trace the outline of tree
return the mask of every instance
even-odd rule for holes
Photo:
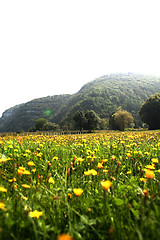
[[[42,130],[45,131],[49,131],[58,130],[59,129],[59,125],[58,124],[47,121],[43,126]]]
[[[113,130],[115,130],[116,129],[114,117],[115,117],[115,113],[117,112],[111,112],[113,113],[109,114],[109,128]]]
[[[36,119],[35,123],[35,127],[33,128],[31,128],[31,130],[36,131],[46,131],[57,130],[59,129],[59,125],[54,123],[50,122],[47,120],[43,118],[40,118]]]
[[[97,128],[100,122],[100,119],[98,115],[92,110],[87,110],[85,114],[86,122],[86,129],[91,131]]]
[[[80,130],[80,131],[84,128],[85,122],[85,116],[83,111],[77,111],[73,117],[73,119],[75,122],[75,128]]]
[[[110,118],[110,124],[112,124],[112,129],[117,129],[123,131],[126,129],[124,128],[128,128],[130,124],[134,122],[134,118],[133,118],[132,114],[124,110],[123,111],[121,107],[119,107],[116,112],[113,112]]]
[[[149,125],[149,129],[151,130],[156,129],[160,129],[160,94],[157,94],[150,96],[142,105],[139,111],[140,117],[143,122]]]
[[[116,112],[115,116],[114,120],[115,118],[115,123],[118,129],[122,131],[126,130],[124,129],[127,128],[128,128],[130,124],[134,122],[134,119],[132,115],[130,115],[132,114],[124,110],[118,110],[120,111]]]
[[[36,118],[35,126],[35,130],[40,131],[44,130],[43,129],[43,127],[47,122],[47,120],[43,118],[38,118],[37,120]]]

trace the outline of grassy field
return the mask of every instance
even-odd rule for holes
[[[134,132],[112,132],[77,135],[57,135],[52,136],[46,135],[8,136],[0,137],[0,239],[22,239],[36,239],[75,240],[80,239],[84,240],[97,239],[105,240],[110,239],[116,240],[135,239],[143,240],[150,239],[160,239],[160,166],[159,162],[160,158],[160,131],[148,131],[138,132]]]

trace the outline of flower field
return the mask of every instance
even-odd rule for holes
[[[124,132],[111,132],[77,135],[48,135],[8,136],[0,137],[0,239],[36,239],[75,240],[80,239],[84,240],[97,239],[105,240],[110,239],[122,240],[129,239],[160,239],[160,163],[160,131]]]

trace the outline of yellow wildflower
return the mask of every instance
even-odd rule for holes
[[[21,186],[25,188],[32,188],[30,186],[26,184],[22,184]]]
[[[74,188],[73,191],[76,196],[80,196],[83,192],[83,190],[79,188]]]
[[[36,166],[35,165],[33,161],[29,161],[28,164],[28,165],[32,167],[32,166]]]
[[[43,215],[43,212],[35,210],[35,211],[30,212],[29,214],[31,218],[35,218],[34,217],[38,219],[39,217]]]
[[[140,181],[145,182],[146,182],[147,179],[143,178],[140,178]]]
[[[103,172],[108,173],[110,171],[108,169],[104,169]]]
[[[98,163],[97,168],[99,169],[103,168],[103,167],[102,163]]]
[[[68,234],[61,234],[59,235],[57,240],[73,240],[73,238]]]
[[[25,170],[21,173],[25,175],[30,175],[31,173],[27,170]]]
[[[154,172],[151,170],[146,170],[145,172],[146,176],[148,179],[152,179],[154,176]]]
[[[15,176],[13,179],[9,179],[8,181],[12,183],[16,181],[16,180]]]
[[[48,183],[56,184],[55,183],[55,182],[53,178],[51,177],[49,177]]]
[[[148,169],[153,170],[155,169],[154,165],[146,165],[145,167]]]
[[[104,191],[105,189],[105,191],[109,189],[111,185],[112,184],[110,180],[106,180],[108,181],[101,181],[101,184],[103,188]]]
[[[154,163],[158,163],[159,162],[157,158],[153,158],[150,160]]]
[[[6,211],[5,204],[2,202],[0,202],[0,209],[4,210],[5,211]]]
[[[95,169],[91,169],[90,171],[93,176],[96,176],[97,175],[97,171]]]
[[[7,192],[7,189],[3,187],[0,187],[0,192]]]

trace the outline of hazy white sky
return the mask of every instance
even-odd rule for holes
[[[96,78],[109,73],[124,72],[148,73],[160,76],[160,16],[159,12],[160,0],[0,0],[0,115],[8,108],[21,103],[26,102],[35,98],[51,95],[70,93],[75,93],[86,83]]]

